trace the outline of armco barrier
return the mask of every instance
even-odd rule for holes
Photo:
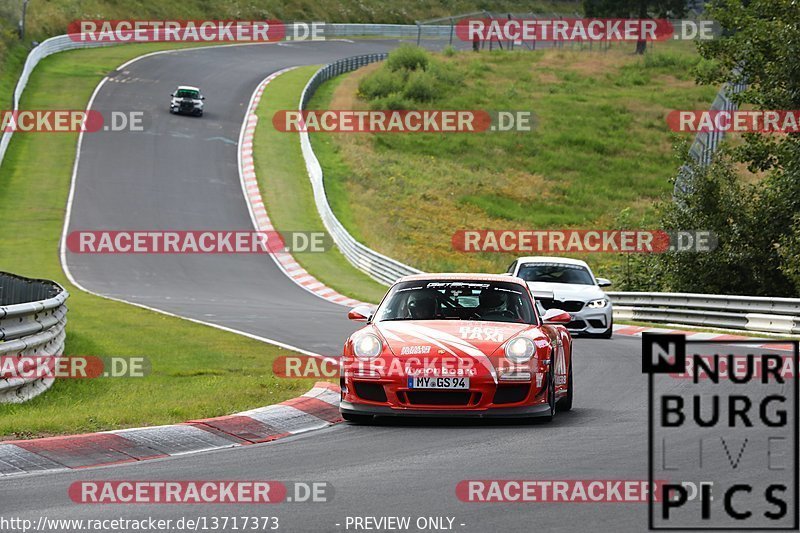
[[[419,273],[420,271],[377,252],[363,245],[350,235],[334,214],[328,202],[323,181],[323,173],[319,162],[312,148],[308,134],[302,131],[300,135],[301,147],[312,186],[317,210],[326,228],[337,246],[350,263],[376,280],[388,286],[402,276]],[[368,64],[386,59],[387,54],[370,54],[339,60],[320,69],[309,81],[303,91],[300,102],[300,110],[304,109],[319,86],[327,80],[343,73],[350,72]]]
[[[42,59],[59,52],[76,49],[100,47],[109,45],[109,43],[95,43],[89,42],[85,43],[74,41],[67,35],[60,35],[46,40],[41,43],[30,52],[25,62],[13,96],[13,110],[17,112],[20,108],[20,102],[30,76],[34,69]],[[1,165],[6,151],[13,135],[13,131],[6,131],[0,139],[0,163]]]
[[[32,280],[5,273],[0,273],[0,358],[18,358],[24,356],[38,356],[58,358],[63,354],[67,316],[67,309],[65,302],[68,297],[68,292],[55,282],[42,280]],[[28,400],[44,391],[52,385],[54,378],[18,377],[0,374],[0,403],[20,403]]]
[[[800,299],[699,294],[626,292],[608,292],[614,306],[614,315],[616,319],[649,322],[684,324],[704,327],[793,334],[800,334]]]

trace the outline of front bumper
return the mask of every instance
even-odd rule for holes
[[[189,107],[177,105],[171,105],[171,111],[176,114],[193,115],[198,114],[203,111],[201,107]]]
[[[574,335],[597,335],[605,333],[612,323],[612,308],[610,305],[604,308],[598,309],[584,307],[581,311],[570,313],[573,318],[566,326],[569,332]]]
[[[339,408],[342,413],[364,415],[406,417],[437,417],[478,418],[521,418],[542,417],[550,415],[550,406],[546,404],[516,407],[481,409],[432,409],[394,408],[386,405],[358,404],[342,401]]]
[[[550,411],[547,394],[546,375],[542,371],[530,374],[528,380],[499,380],[498,384],[489,376],[471,377],[469,390],[416,389],[409,388],[407,378],[384,377],[380,378],[347,377],[341,381],[342,394],[340,406],[341,413],[386,416],[407,416],[483,418],[523,418],[548,415]]]

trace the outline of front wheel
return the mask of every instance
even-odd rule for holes
[[[342,418],[346,421],[357,424],[366,424],[370,423],[374,419],[373,415],[369,415],[348,413],[341,413]]]

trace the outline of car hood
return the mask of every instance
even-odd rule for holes
[[[414,373],[426,368],[447,367],[452,368],[456,365],[465,368],[472,368],[476,373],[471,375],[491,377],[496,383],[498,379],[495,363],[498,357],[502,357],[500,347],[509,339],[525,331],[537,344],[548,344],[545,336],[535,325],[497,322],[449,320],[427,320],[423,321],[404,320],[378,322],[372,326],[383,338],[393,355],[403,361],[407,373]]]
[[[605,296],[604,292],[599,286],[593,285],[570,284],[558,283],[536,282],[527,282],[528,285],[532,292],[539,291],[551,291],[556,300],[579,300],[586,301],[601,298]]]
[[[527,324],[496,322],[452,320],[402,320],[378,322],[374,326],[382,336],[395,356],[426,356],[447,355],[459,357],[468,356],[489,356],[509,339],[534,326]]]

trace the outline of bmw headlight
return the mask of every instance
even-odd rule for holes
[[[366,333],[361,335],[353,341],[353,350],[355,355],[360,358],[372,359],[381,354],[383,348],[381,340],[375,335],[371,333]]]
[[[535,352],[535,347],[533,341],[526,337],[516,337],[508,342],[505,347],[505,354],[506,358],[515,363],[523,363],[529,361]]]
[[[588,309],[589,308],[604,308],[608,305],[609,301],[607,299],[603,298],[604,299],[599,299],[591,301],[587,304]]]

